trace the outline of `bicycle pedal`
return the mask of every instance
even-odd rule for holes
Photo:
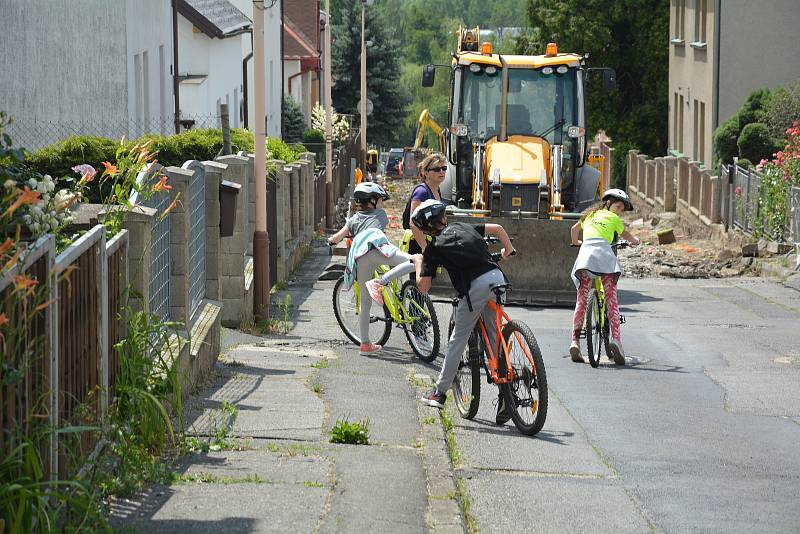
[[[624,315],[620,315],[619,318],[620,324],[624,324],[626,323],[626,319]]]
[[[582,329],[580,332],[579,337],[579,339],[586,339],[587,335],[586,329]]]

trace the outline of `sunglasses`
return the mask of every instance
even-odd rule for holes
[[[427,169],[428,171],[437,172],[444,172],[447,170],[447,166],[444,166],[440,167],[431,167]]]

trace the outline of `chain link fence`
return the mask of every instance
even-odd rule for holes
[[[107,118],[100,121],[93,120],[61,121],[42,119],[14,119],[6,130],[13,140],[15,146],[23,147],[32,152],[73,136],[88,135],[113,139],[135,139],[146,134],[169,135],[175,133],[175,124],[174,117],[153,118],[146,120],[133,120],[125,118]],[[221,128],[221,120],[218,114],[204,115],[181,116],[179,128],[181,132],[197,128]]]

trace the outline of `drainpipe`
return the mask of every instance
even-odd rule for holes
[[[173,34],[173,81],[174,103],[174,125],[176,134],[180,133],[180,115],[179,92],[179,83],[180,83],[178,71],[178,19],[177,0],[172,0]]]
[[[712,89],[713,99],[712,112],[712,134],[718,126],[719,118],[719,82],[720,60],[720,51],[721,5],[721,0],[715,0],[714,40],[713,65],[713,74]]]
[[[244,128],[247,129],[248,127],[249,107],[248,106],[248,87],[247,64],[249,60],[253,58],[253,53],[252,51],[242,60],[242,69],[243,91],[243,102]]]

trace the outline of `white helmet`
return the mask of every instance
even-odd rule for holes
[[[624,202],[626,212],[627,211],[632,211],[633,209],[630,199],[627,193],[620,189],[616,188],[612,188],[605,191],[602,197],[602,201],[604,202],[609,199],[612,199]]]
[[[372,182],[362,182],[356,186],[354,190],[353,197],[356,201],[366,201],[373,198],[376,199],[380,199],[389,200],[389,195],[379,184]]]

